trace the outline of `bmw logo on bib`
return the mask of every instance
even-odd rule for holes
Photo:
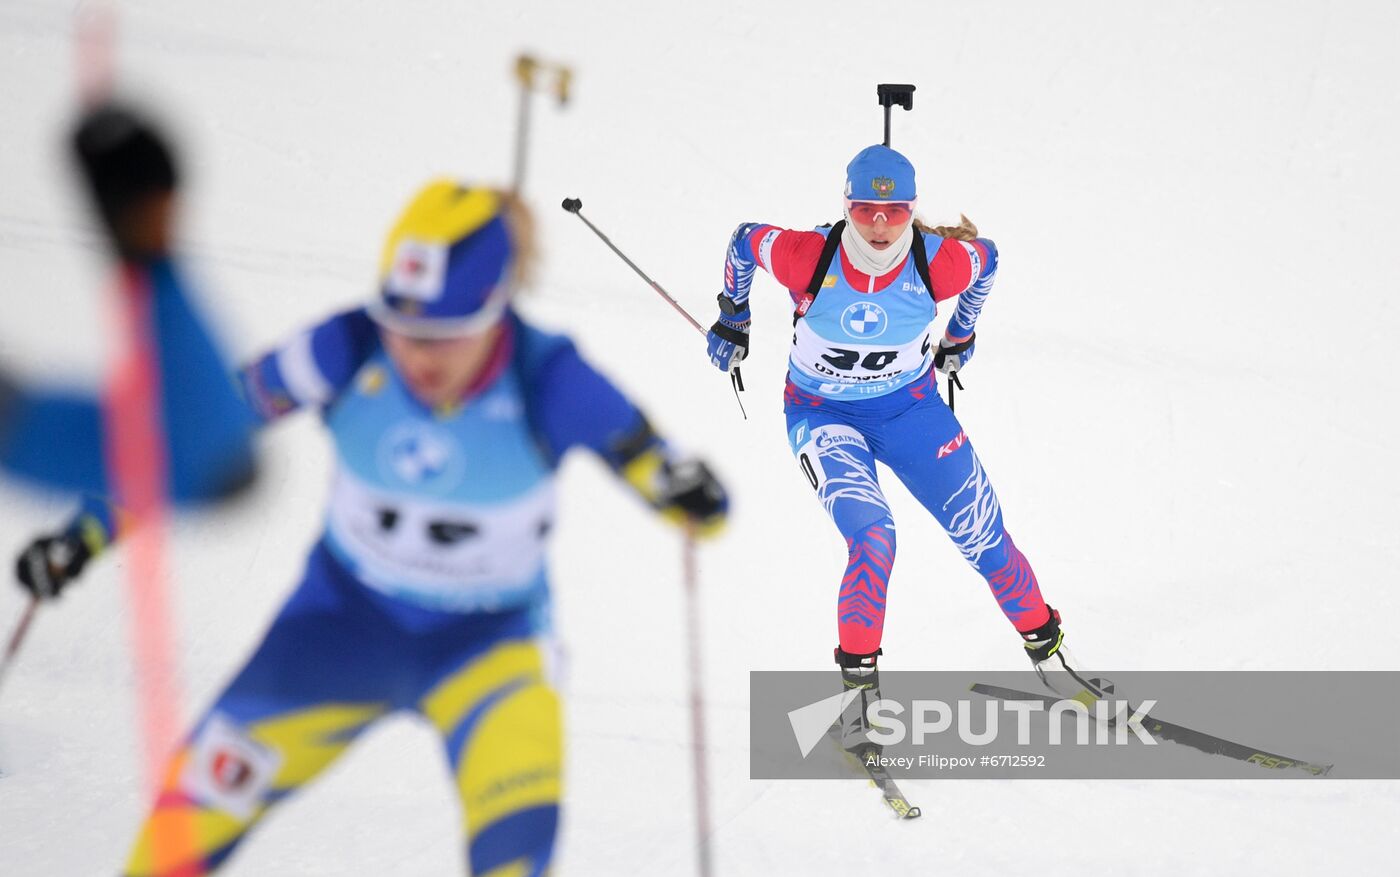
[[[876,338],[883,334],[888,325],[888,318],[884,310],[877,304],[866,302],[857,302],[846,308],[841,317],[841,325],[846,334],[853,338],[862,340]]]
[[[405,423],[390,430],[381,441],[378,455],[382,474],[391,477],[391,481],[409,485],[435,493],[444,492],[453,488],[461,480],[463,462],[455,440],[443,430],[427,424]]]

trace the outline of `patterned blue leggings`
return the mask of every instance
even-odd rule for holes
[[[840,647],[850,654],[871,654],[880,647],[889,579],[895,556],[895,524],[876,475],[876,460],[888,466],[927,510],[938,520],[970,565],[984,577],[1004,614],[1018,631],[1031,631],[1045,623],[1049,615],[1032,569],[1004,527],[1000,505],[985,470],[955,416],[937,394],[932,374],[887,396],[848,402],[831,400],[806,393],[789,384],[785,398],[790,443],[801,468],[848,545],[848,561],[836,602]]]

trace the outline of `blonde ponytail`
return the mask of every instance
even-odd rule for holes
[[[506,190],[497,190],[503,214],[515,251],[512,267],[512,285],[516,292],[529,288],[535,280],[539,256],[535,218],[527,204],[516,193]]]
[[[960,213],[960,221],[958,225],[952,226],[943,225],[929,228],[919,217],[914,219],[914,228],[922,233],[935,234],[945,238],[949,238],[961,241],[971,241],[976,239],[979,235],[977,227],[964,215]]]

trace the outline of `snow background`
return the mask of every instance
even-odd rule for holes
[[[875,82],[915,82],[915,112],[896,115],[893,140],[919,167],[922,215],[938,223],[966,211],[1004,253],[958,412],[994,480],[1011,527],[1083,658],[1106,669],[1395,669],[1400,472],[1392,461],[1397,373],[1400,182],[1399,9],[1388,3],[929,3],[861,13],[842,3],[246,2],[220,5],[151,0],[121,4],[120,81],[178,124],[191,177],[185,246],[231,353],[241,359],[372,291],[381,237],[411,191],[437,172],[502,183],[509,174],[516,95],[509,71],[522,48],[575,67],[575,101],[564,113],[538,102],[528,187],[546,248],[542,284],[524,307],[540,324],[570,331],[593,361],[640,398],[664,432],[710,456],[738,494],[732,527],[701,554],[717,873],[732,875],[898,872],[1063,874],[1110,864],[1128,873],[1374,873],[1400,809],[1394,782],[908,782],[925,818],[897,824],[861,783],[772,783],[747,780],[747,670],[826,668],[843,549],[786,450],[780,400],[787,334],[786,296],[768,278],[757,281],[746,423],[693,333],[557,202],[567,195],[704,322],[710,319],[728,233],[743,219],[805,228],[838,217],[844,162],[881,134]],[[568,647],[569,782],[558,869],[563,874],[689,874],[693,867],[679,542],[590,460],[566,465],[554,558],[559,627]],[[114,873],[145,811],[119,553],[39,618],[0,704],[0,870],[13,875]],[[57,144],[74,107],[73,3],[10,0],[0,7],[0,359],[25,373],[95,383],[103,361],[102,259]],[[266,478],[242,506],[182,517],[173,540],[185,714],[201,711],[246,656],[295,580],[320,522],[330,447],[312,417],[265,434]],[[461,871],[456,806],[433,735],[412,718],[388,721],[251,837],[228,874],[447,874]],[[902,488],[890,488],[902,535],[885,640],[891,669],[1022,669],[1021,649],[975,575]],[[67,514],[67,500],[0,486],[0,561]],[[24,605],[15,588],[0,589],[4,632]]]

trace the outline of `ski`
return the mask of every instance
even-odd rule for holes
[[[1273,770],[1298,769],[1316,776],[1327,775],[1334,764],[1316,764],[1261,750],[1200,731],[1148,716],[1142,720],[1142,726],[1147,733],[1160,740],[1180,744],[1211,755],[1218,755]],[[988,696],[1009,701],[1038,701],[1049,707],[1063,699],[1049,695],[1037,694],[988,684],[974,683],[969,690]]]
[[[910,803],[886,768],[871,759],[872,755],[878,756],[879,749],[871,744],[856,752],[841,747],[840,725],[836,724],[826,734],[843,754],[851,765],[866,776],[870,782],[881,794],[884,801],[900,819],[913,819],[921,816],[920,808]]]

